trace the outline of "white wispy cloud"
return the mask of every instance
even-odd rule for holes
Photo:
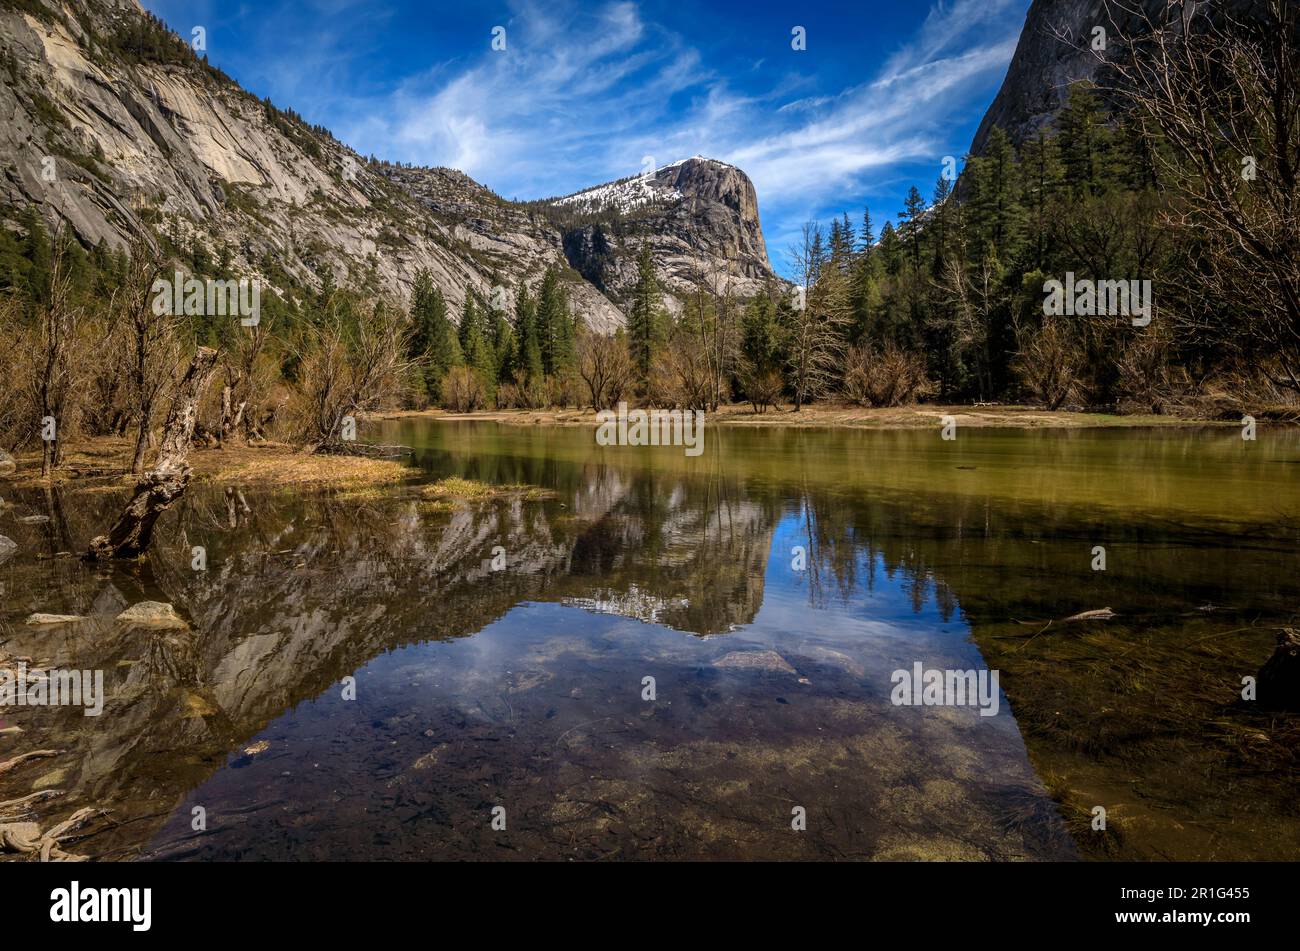
[[[601,177],[636,173],[647,154],[664,163],[691,154],[708,154],[741,165],[754,180],[766,202],[809,206],[864,174],[902,160],[933,160],[936,168],[955,146],[943,135],[953,110],[967,104],[963,92],[974,82],[1001,74],[1014,50],[1015,36],[1006,34],[1008,12],[1023,8],[1023,0],[942,0],[933,6],[917,34],[860,84],[843,90],[797,92],[809,82],[796,72],[800,54],[792,54],[787,73],[766,67],[769,89],[736,91],[680,37],[646,21],[638,5],[625,0],[586,11],[578,7],[527,1],[512,5],[505,52],[491,52],[486,33],[482,51],[452,72],[441,66],[405,80],[381,102],[357,102],[341,136],[376,154],[456,167],[512,196],[533,197],[576,189]]]
[[[367,51],[382,41],[358,0],[313,0],[319,15],[316,28],[294,30],[258,5],[239,7],[245,37],[275,35],[253,69],[281,103],[322,121],[362,152],[396,160],[457,167],[508,197],[531,198],[559,195],[639,171],[646,155],[661,164],[699,153],[737,164],[755,181],[773,255],[805,220],[846,204],[897,176],[900,166],[933,167],[936,178],[945,156],[963,154],[973,114],[977,118],[1011,58],[1028,0],[935,0],[912,36],[843,88],[829,88],[814,52],[772,52],[750,61],[719,63],[716,49],[703,50],[651,18],[635,0],[615,0],[594,6],[573,0],[511,0],[505,20],[507,49],[494,52],[486,25],[480,45],[410,75],[391,77],[366,68]]]

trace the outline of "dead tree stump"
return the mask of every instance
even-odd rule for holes
[[[188,459],[200,404],[215,369],[217,352],[213,349],[200,346],[179,385],[165,424],[162,441],[154,468],[143,475],[136,485],[134,496],[110,532],[93,539],[85,556],[90,561],[138,557],[148,549],[156,519],[182,496],[188,486],[192,472]]]
[[[1280,632],[1274,653],[1257,674],[1257,695],[1259,706],[1265,710],[1300,712],[1300,631],[1287,628]]]

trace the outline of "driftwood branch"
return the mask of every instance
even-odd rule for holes
[[[0,775],[6,773],[24,763],[36,759],[53,757],[59,755],[63,752],[63,750],[39,750],[21,754],[13,758],[6,761],[0,762]]]
[[[156,465],[137,482],[133,498],[109,533],[93,539],[85,556],[90,561],[138,557],[146,551],[150,543],[154,525],[160,515],[174,504],[185,492],[192,474],[188,459],[197,419],[199,405],[215,369],[217,354],[212,348],[200,347],[178,387],[166,423]]]

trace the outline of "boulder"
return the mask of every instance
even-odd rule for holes
[[[3,565],[11,559],[18,550],[18,545],[6,536],[0,535],[0,565]]]
[[[3,450],[0,450],[0,476],[4,476],[11,475],[16,472],[17,466],[16,462],[11,455]]]

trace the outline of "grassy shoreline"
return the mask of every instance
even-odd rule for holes
[[[223,448],[194,448],[189,455],[194,484],[206,484],[274,487],[353,488],[394,484],[406,480],[414,471],[401,459],[379,459],[337,455],[315,455],[285,444],[269,443],[258,445],[228,445]],[[78,440],[66,449],[64,461],[48,483],[40,477],[41,453],[28,451],[16,455],[17,471],[0,479],[0,484],[17,488],[37,488],[50,484],[78,491],[113,491],[135,483],[130,471],[134,441],[120,437],[91,437]],[[152,464],[152,453],[146,456],[146,465]]]

